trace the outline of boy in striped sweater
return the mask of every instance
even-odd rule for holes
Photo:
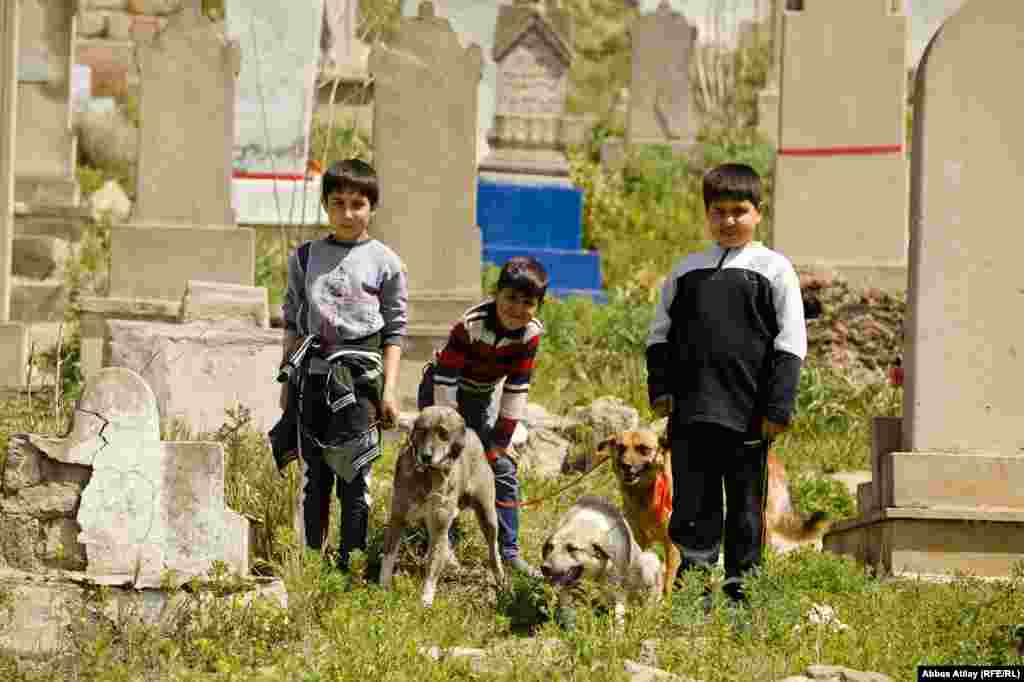
[[[516,462],[509,456],[508,448],[514,431],[525,410],[531,377],[543,327],[536,316],[550,280],[544,267],[532,257],[513,257],[501,268],[495,297],[469,309],[453,327],[446,344],[424,371],[418,394],[418,406],[445,405],[457,408],[468,426],[479,434],[495,473],[500,549],[504,563],[513,569],[536,575],[536,571],[520,556],[518,544],[518,486]]]

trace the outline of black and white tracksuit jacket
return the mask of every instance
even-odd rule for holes
[[[651,402],[670,394],[675,400],[673,423],[680,426],[695,422],[710,422],[760,439],[762,417],[781,424],[789,423],[794,406],[800,370],[807,348],[806,326],[798,276],[789,260],[756,241],[740,248],[723,248],[716,244],[702,252],[689,255],[680,262],[665,280],[647,342],[648,389]]]

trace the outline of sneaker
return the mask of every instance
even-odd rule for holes
[[[536,578],[542,577],[541,573],[520,556],[516,556],[504,559],[504,565],[511,570],[520,572]]]

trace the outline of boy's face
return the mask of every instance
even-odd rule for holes
[[[538,310],[540,302],[538,298],[517,290],[508,288],[499,289],[496,296],[496,305],[498,320],[502,327],[508,331],[517,331],[525,327],[535,315]]]
[[[342,241],[359,241],[368,238],[368,231],[369,223],[373,213],[369,199],[364,195],[358,192],[347,190],[331,191],[325,200],[324,205],[330,223],[333,229],[335,238]]]
[[[750,243],[753,239],[755,229],[760,222],[762,217],[758,209],[748,200],[737,201],[737,200],[722,199],[711,202],[707,210],[707,216],[709,228],[713,239],[723,248],[738,248]]]

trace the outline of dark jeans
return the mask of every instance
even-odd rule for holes
[[[715,424],[693,423],[679,427],[672,426],[673,509],[669,531],[671,539],[679,546],[683,559],[682,568],[710,569],[717,563],[724,536],[725,581],[722,589],[733,599],[744,599],[742,576],[762,563],[765,522],[767,444],[759,441],[756,445],[745,445],[746,435]],[[723,482],[727,512],[723,514]]]
[[[459,390],[457,396],[458,410],[468,427],[476,431],[486,449],[490,447],[490,437],[498,412],[498,391],[488,394],[476,394]],[[497,507],[499,549],[503,559],[510,559],[519,555],[518,538],[519,517],[517,506],[498,506]],[[495,475],[496,501],[500,503],[513,504],[518,502],[517,464],[509,457],[501,457],[491,465]],[[433,363],[424,370],[418,390],[418,409],[434,405]]]
[[[332,489],[336,492],[340,505],[340,539],[337,557],[337,566],[343,569],[347,569],[351,550],[365,550],[367,545],[369,508],[368,499],[368,481],[372,464],[365,465],[349,483],[335,473],[325,460],[321,448],[309,438],[303,435],[301,453],[307,467],[303,488],[303,516],[306,546],[312,549],[321,550],[328,535]],[[320,423],[327,418],[327,408],[323,393],[326,377],[315,375],[309,377],[303,399],[303,410],[310,414],[314,423]],[[371,405],[365,409],[376,410]]]

